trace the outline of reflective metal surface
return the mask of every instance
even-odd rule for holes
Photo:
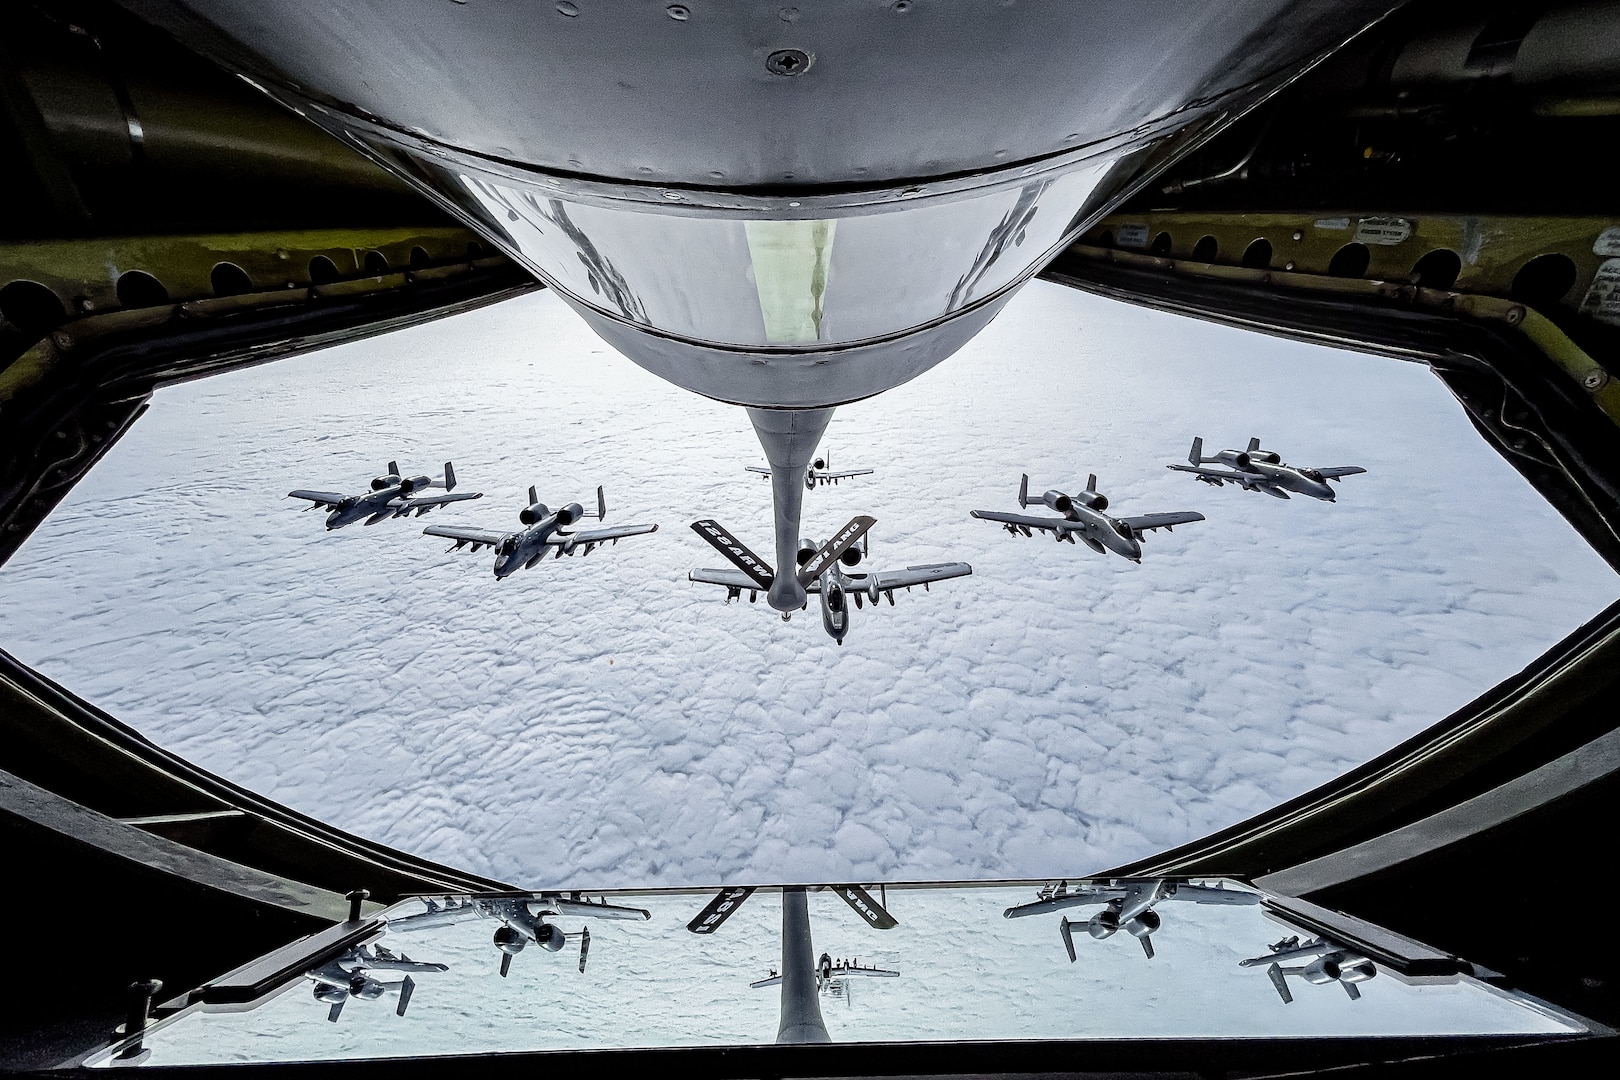
[[[90,1064],[192,1064],[521,1051],[743,1045],[787,1041],[876,1042],[1395,1035],[1570,1034],[1587,1030],[1579,1019],[1464,975],[1409,977],[1354,942],[1339,941],[1290,922],[1253,890],[1232,882],[1127,881],[938,887],[822,886],[584,897],[573,894],[410,900],[390,908],[382,930],[329,956],[313,956],[280,987],[248,1005],[207,1005],[208,989],[148,1028],[139,1053],[115,1046]]]

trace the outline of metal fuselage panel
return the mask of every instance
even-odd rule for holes
[[[498,547],[494,565],[494,574],[497,579],[503,579],[526,565],[532,560],[537,560],[554,548],[559,552],[563,549],[547,542],[561,528],[557,514],[550,514],[535,524],[519,532],[508,535]]]

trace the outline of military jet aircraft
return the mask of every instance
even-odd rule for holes
[[[438,506],[448,503],[481,498],[482,492],[451,493],[456,483],[452,462],[446,461],[443,479],[437,481],[426,476],[404,477],[396,461],[389,461],[386,473],[373,479],[368,494],[346,497],[342,493],[301,489],[290,492],[288,497],[310,500],[312,504],[305,511],[320,508],[331,510],[325,522],[327,530],[334,530],[363,519],[367,526],[388,518],[404,517],[414,511],[419,516]],[[442,495],[422,496],[415,493],[440,486],[448,493]]]
[[[814,490],[817,486],[836,485],[840,480],[874,473],[873,469],[862,469],[833,471],[830,467],[830,452],[825,452],[821,455],[811,460],[805,471],[804,482],[807,490]],[[771,475],[772,469],[756,466],[746,466],[747,471],[760,474],[768,480]]]
[[[897,571],[846,573],[844,567],[856,567],[866,555],[865,545],[855,546],[876,520],[863,514],[855,518],[819,549],[812,540],[801,540],[796,559],[798,566],[796,579],[807,593],[819,595],[825,631],[841,646],[850,628],[848,606],[852,599],[857,609],[869,598],[875,605],[881,595],[894,605],[894,590],[921,585],[926,589],[933,582],[972,574],[971,565],[959,562],[913,566]],[[777,577],[774,570],[713,520],[693,522],[690,527],[731,561],[738,569],[693,569],[688,580],[725,586],[728,604],[746,590],[752,603],[760,592],[769,592]],[[784,622],[792,613],[783,612]]]
[[[494,576],[502,580],[519,569],[536,565],[550,549],[559,558],[579,551],[582,557],[604,543],[616,543],[619,538],[656,532],[657,524],[629,525],[569,531],[568,527],[588,515],[580,503],[570,503],[554,511],[539,501],[536,486],[529,487],[529,504],[518,515],[525,528],[519,532],[501,533],[460,526],[429,526],[423,534],[455,540],[450,552],[468,545],[473,553],[486,546],[495,549]],[[604,488],[597,488],[598,520],[604,519],[606,511]]]
[[[860,964],[858,958],[853,960],[846,958],[835,960],[825,951],[818,960],[815,972],[816,989],[820,994],[832,998],[842,998],[847,1006],[852,1005],[853,993],[853,981],[854,977],[896,978],[900,975],[899,971]],[[774,967],[765,978],[749,983],[751,990],[781,985],[785,979]]]
[[[1371,979],[1377,975],[1376,964],[1366,956],[1322,938],[1302,942],[1297,936],[1290,936],[1268,946],[1269,955],[1240,960],[1240,967],[1251,967],[1266,964],[1268,976],[1285,1005],[1292,1003],[1293,997],[1285,978],[1290,975],[1300,976],[1308,983],[1319,985],[1335,982],[1342,986],[1351,1000],[1360,1000],[1361,993],[1357,984]],[[1282,961],[1308,959],[1309,963],[1285,967]]]
[[[591,937],[588,926],[569,933],[547,919],[554,917],[603,918],[644,921],[651,918],[648,910],[590,900],[579,893],[544,892],[524,895],[425,899],[426,910],[389,919],[388,926],[391,932],[410,932],[478,918],[498,920],[502,925],[494,931],[492,942],[502,955],[498,974],[508,976],[512,958],[531,944],[549,952],[559,952],[570,939],[580,941],[578,969],[583,974],[589,953]]]
[[[1281,499],[1290,499],[1289,492],[1306,495],[1323,501],[1334,502],[1337,495],[1327,481],[1365,472],[1364,468],[1357,466],[1317,468],[1294,467],[1282,462],[1278,453],[1261,449],[1259,439],[1251,437],[1245,451],[1225,450],[1213,457],[1204,457],[1202,439],[1195,436],[1188,459],[1189,465],[1171,464],[1167,468],[1192,473],[1201,481],[1218,487],[1229,481],[1249,491],[1260,491]],[[1211,469],[1202,467],[1207,462],[1216,462],[1230,467],[1226,469]]]
[[[1152,514],[1121,518],[1111,517],[1104,512],[1109,505],[1108,499],[1096,490],[1097,477],[1091,474],[1085,491],[1072,496],[1056,490],[1047,490],[1038,500],[1062,514],[1061,518],[1040,517],[983,510],[970,511],[971,517],[1000,523],[1012,535],[1032,536],[1032,529],[1050,530],[1056,541],[1074,543],[1077,538],[1097,552],[1113,551],[1137,563],[1141,562],[1141,542],[1148,530],[1163,528],[1172,531],[1175,525],[1205,520],[1201,513],[1186,511]],[[1026,473],[1021,479],[1018,500],[1021,508],[1029,506],[1028,477]]]
[[[547,921],[547,916],[590,917],[648,920],[651,914],[647,910],[590,901],[578,896],[565,897],[560,894],[546,893],[527,897],[473,899],[472,907],[480,916],[498,919],[504,924],[494,931],[493,943],[502,954],[499,973],[504,979],[508,974],[512,958],[532,943],[549,952],[559,952],[571,938],[580,942],[578,972],[584,973],[591,940],[588,925],[573,933],[565,932],[555,924]]]
[[[1066,881],[1041,889],[1035,901],[1005,909],[1005,918],[1020,918],[1088,904],[1104,904],[1104,909],[1085,921],[1071,921],[1064,915],[1060,921],[1060,935],[1071,963],[1078,959],[1073,940],[1073,928],[1082,927],[1095,939],[1105,939],[1121,929],[1138,939],[1148,960],[1155,956],[1151,935],[1161,927],[1162,921],[1154,906],[1164,900],[1181,900],[1201,904],[1250,905],[1259,903],[1259,895],[1239,890],[1163,880],[1118,880],[1079,884],[1071,889]]]
[[[312,982],[314,998],[330,1005],[327,1020],[334,1023],[339,1019],[345,1003],[352,997],[370,1001],[389,993],[397,994],[399,1000],[395,1011],[398,1016],[405,1015],[415,984],[408,973],[398,980],[375,979],[371,972],[386,971],[418,973],[448,971],[446,964],[413,961],[402,952],[397,955],[381,945],[372,947],[362,944],[304,974]]]

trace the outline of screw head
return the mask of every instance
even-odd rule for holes
[[[1602,370],[1595,370],[1586,374],[1582,381],[1585,388],[1594,391],[1603,387],[1609,380],[1609,374]]]
[[[768,56],[766,62],[767,70],[779,76],[792,77],[800,75],[811,66],[813,60],[810,55],[800,49],[784,49],[775,51]]]

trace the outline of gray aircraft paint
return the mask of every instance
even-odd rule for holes
[[[819,596],[824,629],[840,645],[849,632],[849,600],[860,608],[867,597],[876,605],[880,597],[887,597],[892,607],[894,590],[921,585],[926,589],[931,582],[971,575],[971,565],[959,562],[910,566],[903,570],[849,574],[843,568],[857,566],[867,553],[864,537],[876,520],[859,514],[823,545],[818,547],[812,540],[802,538],[786,564],[799,567],[795,575],[779,574],[717,523],[708,519],[693,522],[691,528],[736,566],[734,570],[697,569],[689,572],[688,580],[725,586],[728,604],[746,590],[753,602],[759,592],[772,590],[782,578],[792,576],[806,595],[805,608],[810,593]],[[784,622],[791,617],[791,611],[783,611]]]
[[[550,551],[557,558],[579,552],[586,556],[596,547],[628,536],[648,534],[657,531],[657,525],[632,525],[570,531],[569,527],[588,515],[604,520],[606,512],[605,494],[602,486],[597,489],[597,513],[589,515],[579,503],[570,503],[554,511],[538,499],[537,488],[530,486],[528,505],[518,514],[526,529],[505,534],[461,526],[429,526],[423,534],[455,540],[452,551],[469,545],[474,552],[485,546],[495,549],[494,576],[500,581],[522,568],[535,566]]]
[[[364,519],[368,526],[385,519],[407,516],[413,511],[419,517],[439,505],[481,498],[482,492],[465,492],[450,494],[457,483],[451,461],[445,461],[445,476],[439,481],[426,476],[404,477],[396,462],[389,461],[387,473],[373,479],[370,491],[362,495],[348,496],[335,492],[297,489],[289,493],[288,498],[308,499],[312,504],[305,509],[326,508],[330,510],[325,523],[328,530],[334,530]],[[418,496],[416,492],[442,486],[447,494],[436,496]]]
[[[969,516],[999,523],[1010,533],[1030,536],[1032,528],[1051,531],[1058,542],[1079,540],[1098,553],[1112,551],[1134,562],[1141,562],[1141,540],[1144,533],[1157,528],[1172,530],[1175,525],[1205,520],[1201,513],[1184,511],[1116,518],[1104,513],[1110,502],[1098,491],[1096,474],[1090,474],[1086,490],[1072,497],[1056,489],[1046,491],[1038,501],[1062,514],[1062,518],[1046,518],[992,511],[972,510]],[[1028,474],[1021,477],[1018,499],[1021,508],[1029,506]]]
[[[1259,438],[1251,437],[1245,451],[1223,450],[1213,457],[1204,457],[1201,437],[1195,437],[1188,457],[1189,465],[1171,464],[1168,468],[1193,474],[1201,481],[1217,487],[1229,482],[1251,491],[1260,491],[1277,498],[1288,500],[1291,492],[1328,502],[1336,502],[1336,493],[1327,481],[1366,472],[1361,466],[1341,466],[1318,468],[1297,467],[1284,463],[1276,452],[1261,449]],[[1202,468],[1205,463],[1217,463],[1227,466],[1227,470]]]

